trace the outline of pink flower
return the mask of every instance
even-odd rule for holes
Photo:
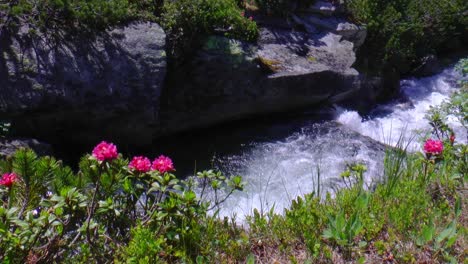
[[[251,15],[248,19],[252,21],[253,19],[253,17]]]
[[[144,173],[149,171],[151,168],[151,161],[146,157],[141,156],[137,156],[132,159],[128,166],[131,169],[135,170],[135,171]]]
[[[164,173],[169,171],[173,171],[174,169],[174,167],[171,159],[165,156],[162,155],[153,161],[152,165],[152,169],[155,170],[159,171],[160,173]]]
[[[13,184],[13,183],[17,182],[18,178],[18,176],[14,173],[4,173],[0,179],[0,185],[7,186],[5,187],[11,188]]]
[[[427,154],[431,154],[438,155],[442,153],[444,146],[443,147],[443,142],[439,140],[428,139],[425,143],[424,146],[424,152]]]
[[[241,13],[242,18],[243,17],[245,16],[245,12],[243,10]]]
[[[112,160],[118,157],[118,154],[116,146],[114,144],[105,142],[106,141],[103,141],[100,143],[93,149],[92,154],[97,160],[101,161]]]

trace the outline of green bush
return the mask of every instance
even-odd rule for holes
[[[360,263],[374,260],[403,263],[416,262],[419,258],[435,263],[455,263],[465,261],[466,221],[463,214],[463,206],[466,202],[465,183],[468,165],[467,145],[456,142],[451,133],[445,133],[447,116],[466,117],[466,108],[460,107],[459,96],[466,96],[466,90],[462,89],[440,108],[434,109],[432,113],[443,112],[434,123],[432,115],[427,116],[433,127],[432,139],[424,142],[424,153],[404,153],[404,149],[389,150],[385,159],[385,179],[371,188],[365,188],[363,178],[366,168],[361,164],[351,164],[342,175],[346,187],[322,197],[319,191],[295,199],[283,215],[274,213],[274,207],[267,212],[255,211],[246,219],[248,227],[241,226],[232,218],[219,219],[215,210],[214,216],[207,213],[209,209],[214,209],[235,191],[242,189],[243,184],[239,176],[228,178],[218,172],[206,171],[186,180],[179,180],[171,173],[172,163],[164,156],[152,162],[142,157],[136,157],[129,163],[109,143],[82,158],[77,174],[52,157],[39,157],[30,150],[19,150],[13,157],[0,159],[0,263],[60,262],[173,263],[212,263],[267,262],[275,259],[279,262],[306,263],[330,263],[339,259]],[[219,197],[210,205],[202,199],[208,188]],[[465,59],[459,68],[464,71]]]
[[[168,36],[169,53],[177,60],[182,59],[184,55],[190,54],[197,45],[203,40],[206,35],[215,33],[234,38],[250,41],[254,41],[258,35],[257,27],[255,22],[243,16],[243,12],[238,6],[235,0],[179,0],[175,1],[166,1],[163,8],[163,13],[161,19],[161,23]]]
[[[204,201],[202,196],[197,197],[195,190],[199,182],[203,188],[221,192],[228,196],[234,191],[242,189],[241,177],[227,178],[221,174],[210,171],[198,174],[199,180],[180,181],[168,171],[172,165],[163,170],[154,165],[160,158],[153,163],[152,170],[134,166],[115,152],[111,157],[106,152],[110,148],[106,145],[102,150],[107,157],[102,158],[93,151],[93,155],[87,155],[81,160],[79,173],[75,173],[51,157],[37,157],[33,151],[21,149],[11,158],[0,161],[0,171],[2,175],[0,182],[0,263],[22,263],[30,261],[49,262],[61,262],[66,260],[73,262],[106,262],[113,260],[125,259],[151,263],[159,259],[171,262],[178,260],[193,260],[200,254],[212,251],[220,245],[203,243],[207,236],[221,236],[222,232],[214,232],[211,228],[219,228],[218,220],[207,214],[209,208],[218,206],[223,200],[223,195],[219,194],[213,204]],[[225,247],[233,245],[225,242]]]
[[[411,65],[427,54],[442,51],[453,44],[453,39],[462,36],[466,30],[468,19],[465,13],[468,8],[468,2],[461,0],[347,0],[347,6],[348,10],[356,21],[366,25],[368,30],[368,36],[366,42],[366,46],[362,48],[367,54],[366,58],[371,60],[372,65],[382,65],[382,60],[390,63],[394,66],[399,66],[399,70],[404,73],[409,71]]]
[[[286,16],[295,9],[299,7],[305,7],[314,3],[315,0],[255,0],[256,4],[261,11],[269,15],[275,15]]]
[[[0,12],[3,13],[0,17],[0,24],[6,24],[11,27],[15,27],[24,23],[42,30],[50,30],[57,27],[68,26],[66,27],[84,25],[91,28],[104,28],[108,26],[123,22],[129,19],[129,11],[130,5],[128,0],[110,0],[106,1],[96,0],[40,0],[36,1],[30,0],[13,0],[6,4],[0,4]]]

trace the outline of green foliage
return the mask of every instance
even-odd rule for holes
[[[465,261],[466,220],[463,214],[463,207],[466,201],[465,182],[468,165],[467,145],[451,140],[450,133],[442,133],[441,126],[451,130],[444,118],[439,118],[437,126],[433,124],[433,136],[440,135],[444,143],[443,153],[436,158],[420,153],[408,153],[402,142],[386,151],[384,179],[373,186],[364,186],[365,165],[359,163],[349,164],[342,174],[346,187],[324,197],[317,191],[295,199],[283,215],[275,213],[274,207],[266,212],[255,210],[246,219],[247,228],[238,224],[235,217],[219,219],[216,211],[210,216],[208,209],[218,209],[220,204],[236,190],[242,190],[244,184],[239,176],[227,177],[220,172],[204,171],[189,179],[179,180],[173,174],[154,171],[141,173],[128,169],[128,161],[120,156],[114,160],[101,162],[88,155],[80,161],[79,172],[75,173],[51,157],[39,157],[30,150],[19,150],[13,157],[0,160],[0,173],[16,172],[20,180],[11,187],[0,185],[0,261],[7,263],[22,263],[30,261],[49,262],[65,262],[168,263],[207,263],[266,262],[276,259],[283,262],[302,263],[330,263],[338,258],[364,264],[366,256],[389,262],[405,263],[418,261],[420,255],[434,263],[455,263]],[[444,116],[461,115],[457,107],[443,107]],[[213,194],[211,205],[205,198],[207,193]],[[320,186],[320,170],[316,181]],[[445,104],[455,104],[452,100]]]
[[[229,243],[227,234],[234,233],[240,235],[240,230],[234,227],[224,230],[219,227],[228,225],[207,214],[210,207],[217,206],[225,200],[224,194],[229,195],[236,190],[242,190],[243,184],[240,176],[229,178],[212,171],[200,173],[199,178],[207,180],[199,183],[204,190],[213,189],[224,192],[218,194],[214,205],[200,199],[194,192],[194,181],[181,181],[172,174],[155,171],[140,173],[128,169],[128,161],[122,158],[101,162],[88,155],[81,160],[79,173],[75,173],[51,157],[38,157],[33,151],[21,149],[12,157],[0,163],[0,173],[15,172],[20,178],[10,187],[0,185],[0,235],[0,262],[20,263],[32,260],[46,262],[61,262],[65,260],[73,262],[106,261],[111,259],[142,263],[153,263],[157,261],[193,260],[200,254],[207,256],[217,247],[231,247],[240,252],[244,244]],[[203,243],[207,237],[225,237],[220,241],[221,245]]]
[[[158,238],[154,232],[149,228],[141,226],[136,226],[132,231],[132,237],[128,245],[124,250],[124,254],[127,263],[156,263],[160,260],[159,255],[163,248],[164,241],[164,237],[162,236]]]
[[[461,59],[456,65],[455,68],[463,76],[459,82],[460,89],[451,95],[450,100],[445,102],[438,107],[434,108],[431,108],[429,120],[433,126],[436,130],[442,130],[441,132],[448,130],[444,124],[447,120],[447,116],[452,116],[456,118],[464,128],[468,130],[468,79],[467,81],[468,73],[468,58]],[[434,123],[437,127],[433,125]]]
[[[199,44],[207,34],[214,34],[212,33],[222,34],[226,36],[249,41],[253,41],[257,38],[258,34],[256,23],[243,16],[242,11],[237,5],[235,0],[178,0],[176,1],[168,1],[164,2],[163,13],[160,21],[168,36],[169,53],[176,59],[181,59],[182,56],[193,50],[193,46]]]
[[[102,28],[122,22],[129,19],[129,10],[131,6],[128,0],[109,0],[105,1],[97,0],[41,0],[37,1],[27,0],[13,0],[8,3],[0,4],[0,9],[3,14],[0,23],[11,27],[15,27],[22,24],[28,24],[36,28],[43,30],[50,30],[54,28],[66,26],[78,26],[82,25],[92,28]]]
[[[263,12],[269,15],[277,15],[284,16],[288,15],[292,12],[298,7],[301,6],[306,7],[307,5],[311,5],[313,4],[315,0],[255,0],[255,2],[259,9]]]
[[[356,21],[366,25],[368,30],[367,47],[368,58],[375,61],[374,65],[381,65],[382,59],[398,67],[401,72],[406,72],[410,69],[402,66],[415,62],[426,54],[435,52],[443,49],[445,45],[451,45],[450,41],[464,33],[468,22],[464,13],[468,7],[468,3],[462,0],[360,0],[346,0],[348,10]]]

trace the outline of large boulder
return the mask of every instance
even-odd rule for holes
[[[0,43],[0,120],[5,119],[11,121],[16,135],[37,137],[50,142],[73,142],[78,145],[85,144],[93,144],[103,139],[107,139],[136,144],[146,144],[152,140],[152,136],[148,128],[157,122],[159,99],[166,71],[165,34],[160,26],[154,23],[134,23],[101,32],[88,33],[56,30],[52,32],[31,34],[31,30],[24,27],[14,34],[3,34]]]
[[[161,133],[168,133],[195,127],[200,127],[229,120],[239,119],[255,115],[276,112],[283,112],[296,108],[307,107],[324,103],[337,103],[352,100],[361,102],[359,106],[370,106],[380,92],[382,84],[378,78],[371,79],[359,74],[353,67],[355,60],[354,44],[338,34],[322,29],[315,32],[296,30],[293,24],[289,29],[286,22],[282,23],[283,27],[276,26],[277,21],[275,25],[262,23],[258,43],[248,43],[219,36],[210,37],[192,60],[186,65],[170,73],[168,85],[161,108]]]
[[[325,31],[333,33],[340,36],[345,40],[349,41],[353,43],[355,49],[359,48],[363,44],[365,40],[367,35],[367,31],[365,27],[352,23],[341,17],[336,16],[330,17],[326,17],[308,14],[308,13],[301,14],[295,15],[294,14],[293,18],[295,22],[303,25],[308,32],[313,33],[320,31]]]

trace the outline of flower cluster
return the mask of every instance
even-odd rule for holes
[[[131,170],[144,173],[150,171],[151,169],[154,170],[158,171],[162,173],[173,171],[175,170],[173,164],[172,160],[168,157],[162,155],[157,158],[151,163],[149,159],[147,157],[139,156],[134,157],[128,166]]]
[[[5,187],[11,188],[14,183],[18,181],[18,176],[14,173],[4,173],[0,179],[0,185],[7,186]]]
[[[160,172],[163,173],[175,170],[171,159],[165,156],[161,155],[153,161],[152,165],[152,169]]]
[[[144,173],[150,171],[151,167],[151,161],[146,157],[141,156],[137,156],[132,159],[132,161],[128,164],[129,169],[139,172]]]
[[[428,155],[439,155],[443,152],[444,146],[442,141],[438,140],[429,139],[425,142],[424,147],[424,152]]]
[[[175,170],[171,158],[161,155],[152,162],[147,157],[141,156],[135,156],[130,162],[128,166],[130,170],[142,173],[145,173],[151,170],[155,170],[161,173],[169,172]],[[92,154],[93,157],[100,161],[109,161],[117,158],[118,156],[117,148],[114,144],[103,141],[93,149]]]
[[[92,154],[97,160],[102,161],[109,161],[117,158],[118,156],[117,148],[114,144],[103,141],[100,143],[93,149]]]

